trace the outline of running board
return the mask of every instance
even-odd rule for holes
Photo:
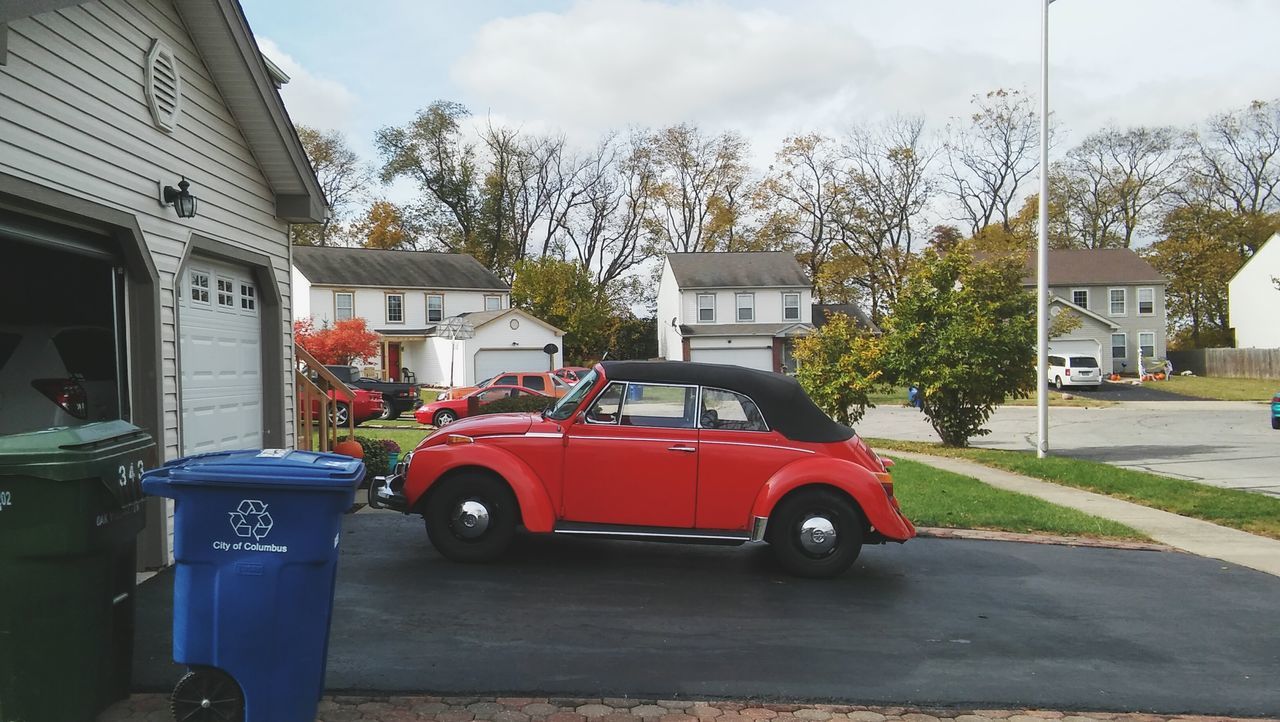
[[[697,530],[681,528],[655,527],[623,525],[606,525],[575,522],[558,522],[553,532],[558,534],[638,541],[693,543],[723,545],[740,545],[751,540],[751,534],[742,531],[722,530]]]

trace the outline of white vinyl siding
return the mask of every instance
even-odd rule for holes
[[[715,294],[698,294],[697,299],[698,319],[698,323],[715,323],[716,319],[715,306]]]
[[[1155,297],[1154,288],[1146,287],[1136,289],[1137,299],[1137,312],[1139,316],[1149,316],[1154,315],[1154,301]]]
[[[1127,290],[1123,288],[1113,288],[1108,290],[1109,306],[1109,315],[1114,316],[1125,316],[1127,313]]]
[[[286,223],[275,217],[275,197],[170,1],[111,0],[86,4],[15,20],[8,24],[8,62],[0,70],[0,171],[59,191],[134,213],[159,275],[160,369],[164,429],[158,442],[163,460],[179,456],[178,362],[175,300],[184,269],[178,268],[192,233],[270,257],[285,319],[291,316],[289,253]],[[182,118],[172,134],[156,129],[145,91],[145,62],[154,39],[162,39],[171,49],[181,77]],[[172,210],[157,201],[157,183],[173,185],[185,174],[200,201],[198,218],[180,221]],[[294,445],[291,329],[284,323],[279,338],[284,347],[284,367],[266,371],[280,375],[285,389],[285,446]]]

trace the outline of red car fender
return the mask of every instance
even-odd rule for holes
[[[752,511],[752,516],[769,517],[778,502],[788,493],[801,486],[819,484],[835,487],[849,494],[857,503],[870,524],[885,537],[899,542],[915,537],[915,529],[899,513],[874,475],[864,467],[842,459],[813,457],[794,461],[778,470],[763,486],[757,496]]]
[[[463,467],[476,467],[488,470],[502,477],[513,490],[520,508],[524,526],[531,532],[551,532],[554,527],[555,516],[551,502],[541,481],[525,462],[509,452],[479,441],[468,444],[431,446],[415,452],[406,476],[404,492],[410,507],[414,507],[436,481],[450,471]]]

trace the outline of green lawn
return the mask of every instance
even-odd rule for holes
[[[968,448],[950,448],[931,443],[876,439],[866,440],[875,449],[916,451],[922,453],[963,458],[1028,476],[1108,495],[1171,512],[1274,538],[1280,538],[1280,499],[1262,494],[1220,488],[1118,467],[1098,462],[1051,456],[1040,460],[1031,452]]]
[[[908,460],[897,460],[893,470],[895,493],[907,517],[919,526],[998,530],[1004,531],[1121,539],[1148,539],[1144,535],[1124,525],[1025,495],[997,489],[976,479]]]
[[[1204,399],[1239,401],[1269,401],[1275,393],[1280,392],[1280,379],[1267,379],[1222,378],[1176,375],[1167,380],[1148,382],[1152,388]]]

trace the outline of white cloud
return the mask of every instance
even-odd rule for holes
[[[263,54],[283,70],[291,79],[280,91],[292,120],[296,123],[323,129],[334,129],[346,132],[351,132],[357,103],[357,96],[340,82],[317,76],[285,52],[271,39],[260,36],[256,39]]]

